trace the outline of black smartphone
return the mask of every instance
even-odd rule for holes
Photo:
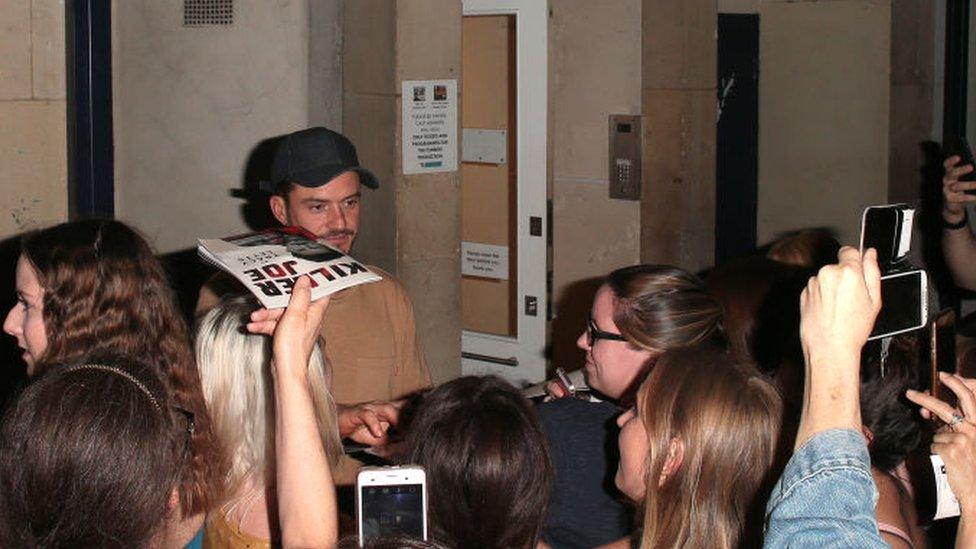
[[[869,248],[874,248],[878,255],[878,262],[883,274],[890,272],[895,264],[904,258],[910,249],[914,214],[914,209],[905,204],[874,205],[866,207],[862,215],[860,248],[862,252]]]
[[[918,329],[926,326],[928,313],[927,276],[924,270],[917,269],[881,276],[882,306],[869,339],[872,340]]]
[[[956,136],[946,136],[943,144],[944,152],[947,158],[951,156],[959,156],[961,159],[957,166],[972,165],[976,165],[976,160],[966,138],[962,136]],[[976,180],[976,170],[960,176],[959,181],[971,182]],[[966,194],[976,195],[976,190],[966,190]]]

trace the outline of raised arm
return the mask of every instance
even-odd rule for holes
[[[795,446],[796,450],[816,433],[830,429],[843,428],[859,430],[861,426],[859,398],[859,371],[861,351],[869,336],[881,305],[880,272],[874,250],[868,250],[863,258],[855,248],[845,247],[838,252],[839,264],[822,267],[817,277],[811,278],[801,297],[801,319],[800,332],[806,367],[806,378],[803,409]]]
[[[266,311],[249,326],[250,330],[266,333],[273,328],[273,372],[276,402],[276,450],[278,511],[284,547],[333,547],[338,535],[336,494],[330,466],[317,429],[313,403],[307,378],[308,361],[316,340],[328,298],[311,303],[309,280],[303,276],[295,285],[288,307],[279,318],[276,312],[269,321]]]
[[[966,205],[976,202],[976,196],[965,194],[967,190],[976,189],[976,182],[959,182],[960,177],[973,171],[973,166],[969,165],[959,166],[960,156],[951,156],[944,163],[945,174],[943,179],[942,236],[943,252],[948,266],[957,285],[972,290],[976,290],[976,240],[967,222]]]
[[[861,350],[869,335],[880,308],[880,274],[875,251],[869,250],[863,258],[856,249],[846,247],[839,250],[839,264],[825,267],[808,284],[801,297],[801,337],[806,363],[806,376],[803,410],[794,454],[772,492],[767,507],[766,547],[889,547],[879,536],[875,514],[875,491],[866,444],[860,433],[859,376]]]

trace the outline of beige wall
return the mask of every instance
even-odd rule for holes
[[[867,205],[892,200],[917,200],[917,177],[921,159],[919,143],[928,134],[931,91],[930,41],[931,9],[926,0],[839,0],[828,2],[793,2],[786,0],[718,0],[720,13],[758,13],[760,17],[760,105],[757,239],[762,245],[783,232],[802,227],[822,226],[834,229],[844,243],[857,242],[861,210]]]
[[[0,204],[0,239],[20,232],[66,220],[67,214],[67,177],[65,87],[65,35],[64,2],[56,0],[0,0],[0,129],[0,194],[4,197]]]
[[[935,3],[925,0],[893,0],[891,4],[891,56],[889,187],[888,200],[892,202],[906,202],[913,203],[919,201],[923,180],[922,170],[926,160],[921,143],[931,138],[933,121],[931,107],[935,90],[933,86],[934,68],[933,56]]]
[[[604,275],[615,268],[637,262],[639,255],[639,202],[608,198],[608,115],[613,114],[640,114],[641,4],[640,0],[552,0],[550,61],[553,65],[551,98],[553,115],[551,136],[553,187],[553,251],[554,295],[557,299],[568,284],[586,278]]]
[[[717,103],[717,13],[715,0],[687,0],[679,3],[666,0],[644,0],[642,22],[642,107],[645,116],[643,158],[641,220],[641,262],[677,265],[693,272],[711,266],[714,260],[715,192]]]
[[[400,158],[400,84],[401,80],[452,79],[460,77],[461,3],[456,0],[358,0],[343,2],[343,95],[342,118],[346,134],[358,145],[362,163],[374,171],[381,181],[380,188],[366,196],[362,223],[369,231],[358,237],[355,255],[393,272],[405,286],[413,301],[418,331],[435,383],[450,379],[460,374],[460,190],[458,172],[409,175],[402,174]]]
[[[321,83],[338,68],[335,62],[318,65],[309,62],[310,9],[307,0],[236,0],[235,20],[232,26],[186,27],[182,26],[182,2],[160,2],[153,0],[117,0],[113,2],[113,41],[116,216],[141,228],[161,253],[192,246],[199,236],[216,236],[245,230],[246,224],[241,212],[244,200],[231,196],[231,190],[241,188],[247,159],[253,147],[264,139],[306,127],[311,119],[319,123],[339,119],[322,97],[309,93],[310,69],[319,69],[315,76]],[[331,42],[320,39],[311,46],[322,52]],[[334,22],[324,30],[335,35]],[[312,106],[310,96],[319,98]]]
[[[891,13],[889,0],[840,0],[829,2],[763,2],[760,10],[760,92],[758,215],[758,239],[761,244],[790,229],[811,226],[825,226],[835,229],[844,243],[857,242],[861,210],[868,204],[883,203],[887,197],[889,128],[890,44]]]
[[[552,199],[553,203],[553,295],[557,316],[552,329],[553,364],[573,368],[578,360],[573,343],[583,325],[582,316],[589,307],[587,288],[579,288],[579,281],[605,275],[614,268],[639,262],[640,215],[639,202],[608,198],[608,115],[613,114],[641,114],[641,0],[551,0],[552,16],[550,20],[551,108]]]

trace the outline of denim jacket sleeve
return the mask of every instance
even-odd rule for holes
[[[870,470],[869,455],[862,435],[851,429],[835,429],[821,432],[810,438],[792,457],[774,488],[767,505],[766,530],[764,544],[765,548],[803,547],[888,548],[887,544],[879,536],[875,514],[877,493]]]

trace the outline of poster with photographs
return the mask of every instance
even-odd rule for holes
[[[456,80],[437,80],[433,81],[402,81],[402,124],[403,132],[402,147],[403,173],[412,174],[451,171],[457,171],[457,156],[458,144],[457,129],[458,113]]]

